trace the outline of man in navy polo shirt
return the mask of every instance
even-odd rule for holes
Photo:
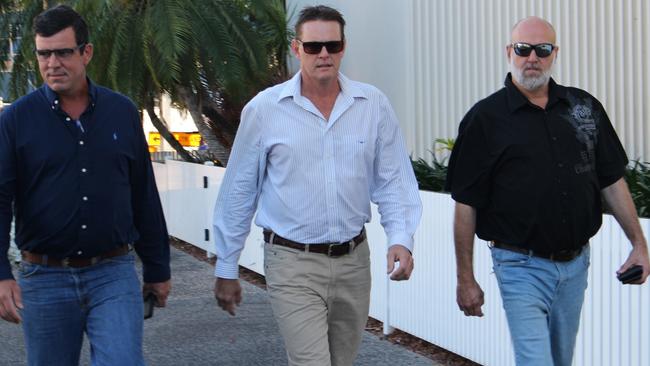
[[[86,77],[86,67],[93,56],[93,45],[89,43],[87,26],[79,14],[68,6],[57,6],[42,13],[34,19],[36,54],[41,75],[45,83],[41,88],[17,100],[0,114],[0,315],[6,322],[23,323],[28,365],[78,365],[83,333],[87,333],[91,347],[92,364],[113,365],[142,365],[143,292],[155,294],[157,306],[164,306],[171,286],[170,275],[168,236],[138,111],[130,99],[94,84]],[[7,256],[10,225],[14,213],[16,220],[16,242],[23,255],[17,283],[13,278]],[[142,290],[136,274],[132,246],[143,262],[144,285]]]

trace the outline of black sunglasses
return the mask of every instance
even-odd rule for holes
[[[318,54],[321,52],[323,47],[325,47],[328,53],[333,54],[339,53],[343,50],[344,46],[344,40],[338,41],[316,42],[304,42],[298,39],[298,42],[302,43],[304,51],[308,54]]]
[[[53,53],[58,59],[66,59],[70,57],[77,49],[80,49],[80,53],[83,53],[86,43],[84,43],[72,48],[52,49],[40,49],[42,50],[36,49],[35,51],[38,58],[42,60],[48,60]]]
[[[552,52],[556,47],[556,46],[550,43],[543,43],[532,45],[528,43],[518,42],[510,45],[514,50],[515,54],[522,57],[528,57],[534,49],[537,56],[543,58],[550,56]]]

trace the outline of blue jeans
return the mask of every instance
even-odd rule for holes
[[[491,248],[495,274],[497,278],[510,331],[517,365],[564,366],[571,365],[576,338],[579,326],[580,315],[587,283],[590,250],[588,244],[579,256],[568,262],[558,262],[502,249]]]
[[[91,351],[91,363],[96,366],[103,365],[111,366],[118,365],[144,365],[142,350],[143,316],[143,303],[140,285],[135,269],[133,254],[106,259],[95,265],[83,268],[73,268],[47,267],[23,262],[20,266],[18,282],[22,292],[24,309],[21,311],[28,365],[69,366],[78,365],[84,332],[88,335]]]

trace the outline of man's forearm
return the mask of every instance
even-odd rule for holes
[[[459,283],[464,283],[474,281],[473,266],[473,250],[476,220],[476,211],[473,207],[457,202],[455,207],[454,226],[454,236],[457,270],[457,278]]]
[[[602,194],[607,204],[614,216],[633,246],[641,245],[646,247],[646,241],[640,226],[634,203],[625,180],[622,178],[616,182],[602,190]]]

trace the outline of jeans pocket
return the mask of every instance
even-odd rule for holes
[[[18,268],[18,272],[20,276],[22,279],[26,279],[33,276],[38,273],[41,268],[41,266],[36,264],[28,263],[23,261],[19,264]]]
[[[131,252],[128,253],[123,255],[107,258],[102,260],[101,263],[108,264],[112,263],[115,264],[130,264],[135,262],[135,257]]]
[[[492,255],[495,266],[511,266],[524,265],[531,261],[531,256],[527,254],[521,253],[516,252],[504,249],[496,248],[491,248]]]

